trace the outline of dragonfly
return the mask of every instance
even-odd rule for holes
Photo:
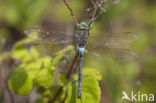
[[[81,85],[82,79],[82,67],[83,69],[82,62],[83,58],[85,51],[85,50],[89,51],[92,57],[98,57],[96,58],[100,60],[98,61],[117,61],[122,62],[132,60],[136,58],[137,58],[137,54],[134,52],[124,47],[127,45],[137,40],[138,39],[138,35],[136,33],[128,32],[114,34],[106,36],[102,35],[90,35],[88,25],[84,22],[79,23],[81,24],[76,25],[76,33],[73,35],[72,33],[64,32],[53,32],[55,31],[49,32],[45,31],[39,28],[33,28],[25,30],[24,33],[33,38],[40,41],[47,43],[49,43],[56,46],[65,45],[65,46],[72,45],[77,48],[76,49],[76,50],[79,56],[78,77],[78,83],[77,94],[77,98],[81,98],[82,96],[82,89]]]

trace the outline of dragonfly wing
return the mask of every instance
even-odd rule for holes
[[[88,40],[89,42],[90,43],[91,43],[102,46],[110,48],[122,48],[131,43],[137,40],[139,37],[136,33],[130,32],[126,32],[122,33],[118,33],[109,35],[105,35],[93,36],[91,35]]]
[[[62,32],[53,32],[55,31],[49,32],[42,30],[44,29],[38,28],[31,28],[33,29],[28,29],[24,31],[24,33],[33,38],[37,40],[41,41],[45,43],[49,43],[54,45],[65,44],[69,44],[73,43],[73,35],[68,34],[70,33]]]
[[[60,45],[56,46],[48,43],[49,44],[43,43],[38,42],[40,41],[34,41],[27,43],[23,44],[24,47],[30,50],[31,47],[35,47],[35,48],[40,54],[40,56],[54,56],[55,54],[56,53],[61,50],[65,49],[67,47],[66,45]],[[68,45],[68,46],[72,46],[73,45]]]
[[[112,62],[116,61],[120,62],[124,62],[132,60],[137,58],[137,54],[134,52],[128,49],[116,48],[109,48],[101,49],[95,48],[95,49],[90,51],[90,49],[88,54],[86,54],[90,57],[93,57],[94,59],[97,58],[95,59],[99,61]]]
[[[51,56],[55,55],[56,52],[63,49],[68,46],[71,45],[75,45],[74,42],[74,36],[69,33],[63,32],[57,32],[51,31],[53,32],[48,32],[44,30],[41,28],[31,28],[33,29],[28,29],[23,32],[28,35],[30,37],[34,38],[34,41],[31,42],[27,44],[24,45],[28,48],[32,47],[30,46],[35,46],[37,48],[41,55],[50,55],[48,56],[52,55]]]

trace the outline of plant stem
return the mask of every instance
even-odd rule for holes
[[[79,54],[78,52],[77,52],[73,60],[68,72],[66,75],[67,79],[70,79],[72,72],[74,66],[77,60],[77,58]],[[54,103],[55,102],[57,98],[60,94],[63,88],[63,86],[61,86],[54,97],[51,101],[48,102],[50,103]],[[65,101],[66,97],[65,97],[63,101]]]
[[[69,70],[67,74],[66,75],[66,76],[68,80],[71,76],[73,69],[78,57],[79,53],[77,52],[74,58],[70,67],[69,66]]]
[[[78,22],[75,15],[74,14],[72,9],[69,5],[66,0],[63,0],[67,7],[71,13],[71,14],[73,17],[76,24],[77,26]]]

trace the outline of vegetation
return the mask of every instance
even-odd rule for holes
[[[155,53],[156,39],[155,35],[156,31],[156,4],[155,0],[121,0],[117,5],[106,7],[109,5],[104,5],[106,11],[95,20],[91,30],[89,34],[94,34],[118,32],[123,32],[128,31],[137,32],[140,36],[140,40],[129,46],[138,54],[138,59],[124,63],[113,62],[109,63],[105,62],[98,62],[95,57],[90,57],[88,50],[85,56],[83,66],[82,95],[83,93],[82,99],[77,99],[77,71],[75,68],[71,74],[69,71],[70,65],[75,53],[74,47],[70,46],[56,52],[55,51],[55,56],[45,55],[45,51],[40,48],[48,48],[48,53],[56,49],[56,47],[49,47],[49,45],[29,45],[29,43],[34,43],[33,39],[26,37],[23,31],[28,28],[32,27],[41,26],[49,30],[53,29],[56,31],[65,31],[72,32],[75,25],[75,21],[71,15],[71,11],[66,6],[63,1],[53,0],[10,0],[3,1],[1,0],[0,7],[0,79],[0,103],[16,103],[17,98],[22,103],[28,102],[43,103],[49,102],[50,103],[121,103],[122,91],[129,93],[133,91],[137,93],[139,91],[142,93],[147,94],[151,93],[156,94],[156,90],[154,87],[156,83],[155,79],[156,69],[156,62]],[[78,21],[84,21],[88,23],[90,16],[90,11],[86,12],[86,10],[90,10],[91,4],[90,0],[69,0],[69,3]],[[114,0],[107,0],[106,4],[110,4]],[[19,97],[17,95],[23,96],[28,98]],[[65,57],[66,57],[71,61],[68,62]]]

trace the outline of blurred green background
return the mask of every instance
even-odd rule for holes
[[[156,81],[156,20],[156,0],[121,0],[119,4],[108,8],[106,13],[102,14],[97,20],[93,26],[91,33],[105,33],[124,32],[129,31],[138,33],[140,37],[136,42],[131,45],[131,49],[137,53],[138,57],[136,60],[124,63],[99,63],[93,60],[89,59],[84,59],[84,67],[91,67],[97,69],[103,75],[103,79],[100,81],[101,93],[101,103],[121,103],[122,91],[126,91],[129,95],[131,91],[139,91],[142,93],[148,93],[156,94],[156,87],[155,89]],[[11,50],[14,44],[20,40],[26,37],[23,31],[28,28],[39,26],[42,26],[47,29],[52,29],[56,31],[72,31],[74,24],[73,19],[70,15],[70,13],[64,3],[60,0],[0,0],[0,54]],[[88,21],[89,13],[84,10],[90,6],[89,0],[69,0],[69,3],[73,9],[73,11],[78,19],[78,21]],[[8,70],[2,70],[4,64],[0,62],[0,93],[9,87],[5,84],[7,79],[13,70],[11,65],[11,60],[8,61],[4,63],[8,66]],[[10,103],[10,95],[14,95],[8,91],[5,95],[5,103]],[[12,96],[16,99],[16,103],[18,103],[18,99],[24,98],[26,100],[30,98],[29,96],[25,97],[17,96]],[[25,103],[24,101],[21,103]]]

